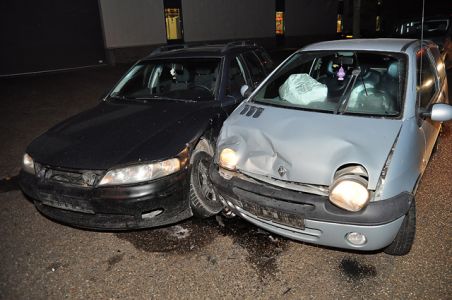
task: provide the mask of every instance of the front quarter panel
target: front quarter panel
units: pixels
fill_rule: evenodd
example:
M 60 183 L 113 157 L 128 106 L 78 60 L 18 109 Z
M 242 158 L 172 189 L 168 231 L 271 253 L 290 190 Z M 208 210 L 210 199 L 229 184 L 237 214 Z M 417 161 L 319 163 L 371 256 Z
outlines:
M 380 187 L 379 200 L 383 200 L 397 195 L 403 192 L 413 192 L 418 179 L 425 168 L 426 162 L 423 161 L 423 157 L 425 146 L 425 138 L 421 128 L 418 127 L 416 118 L 411 118 L 404 121 L 388 169 L 384 182 Z

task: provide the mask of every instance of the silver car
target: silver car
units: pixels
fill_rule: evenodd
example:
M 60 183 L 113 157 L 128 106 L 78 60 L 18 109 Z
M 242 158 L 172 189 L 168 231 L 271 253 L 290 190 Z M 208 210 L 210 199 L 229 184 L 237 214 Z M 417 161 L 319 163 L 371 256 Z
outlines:
M 452 106 L 448 105 L 448 90 L 445 68 L 436 45 L 431 42 L 401 39 L 364 39 L 321 42 L 305 47 L 286 59 L 230 116 L 224 124 L 218 139 L 216 156 L 210 170 L 210 176 L 221 201 L 230 211 L 266 230 L 300 241 L 335 247 L 367 251 L 381 249 L 391 255 L 404 255 L 410 251 L 415 232 L 415 192 L 437 142 L 442 122 L 452 120 Z M 246 85 L 242 92 L 249 94 Z

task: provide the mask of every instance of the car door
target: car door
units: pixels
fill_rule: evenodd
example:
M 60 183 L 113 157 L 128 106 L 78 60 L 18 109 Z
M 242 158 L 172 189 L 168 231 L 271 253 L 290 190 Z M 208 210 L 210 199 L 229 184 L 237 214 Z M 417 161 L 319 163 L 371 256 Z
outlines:
M 236 107 L 244 98 L 241 94 L 240 90 L 243 85 L 250 85 L 251 83 L 247 77 L 244 64 L 238 56 L 232 56 L 225 60 L 225 67 L 223 72 L 222 81 L 222 88 L 220 91 L 221 107 L 224 120 Z
M 259 59 L 266 73 L 266 75 L 268 75 L 272 72 L 275 67 L 275 64 L 268 53 L 262 48 L 259 48 L 255 50 L 255 53 Z
M 424 112 L 429 110 L 434 103 L 442 102 L 444 95 L 441 91 L 441 82 L 436 69 L 432 54 L 428 48 L 423 48 L 419 53 L 417 60 L 417 103 L 419 112 Z M 424 135 L 425 141 L 425 150 L 423 160 L 423 167 L 425 167 L 429 159 L 440 130 L 441 123 L 432 121 L 429 117 L 424 117 L 418 114 L 418 123 Z
M 242 54 L 242 57 L 245 62 L 246 65 L 251 78 L 252 83 L 250 87 L 255 88 L 266 78 L 267 72 L 258 57 L 254 51 L 249 51 Z

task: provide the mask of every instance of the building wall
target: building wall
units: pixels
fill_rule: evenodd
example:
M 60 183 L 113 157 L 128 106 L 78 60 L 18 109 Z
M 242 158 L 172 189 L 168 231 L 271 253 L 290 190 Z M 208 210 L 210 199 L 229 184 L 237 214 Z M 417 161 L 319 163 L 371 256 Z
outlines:
M 289 37 L 292 36 L 315 36 L 313 35 L 325 36 L 334 35 L 336 32 L 336 24 L 338 1 L 336 0 L 285 0 L 285 35 Z
M 182 7 L 185 41 L 189 42 L 196 41 L 219 40 L 253 38 L 275 37 L 275 0 L 182 0 Z
M 166 33 L 164 17 L 163 4 L 163 0 L 99 0 L 103 25 L 106 49 L 148 45 L 162 44 L 166 42 Z

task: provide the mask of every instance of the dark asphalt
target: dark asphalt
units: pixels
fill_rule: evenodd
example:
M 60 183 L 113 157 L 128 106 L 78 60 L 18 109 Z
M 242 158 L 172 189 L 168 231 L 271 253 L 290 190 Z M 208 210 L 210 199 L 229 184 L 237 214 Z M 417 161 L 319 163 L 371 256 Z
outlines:
M 96 104 L 99 98 L 124 72 L 125 67 L 105 68 L 0 81 L 0 229 L 0 299 L 59 299 L 63 298 L 90 299 L 218 298 L 359 299 L 451 299 L 451 266 L 452 134 L 452 123 L 445 126 L 437 152 L 428 166 L 417 195 L 418 229 L 414 246 L 410 254 L 403 257 L 392 257 L 382 253 L 354 253 L 294 242 L 265 232 L 238 219 L 189 220 L 173 226 L 158 229 L 116 233 L 85 231 L 58 224 L 40 215 L 29 200 L 17 188 L 17 178 L 22 154 L 27 144 L 36 136 L 58 121 Z

